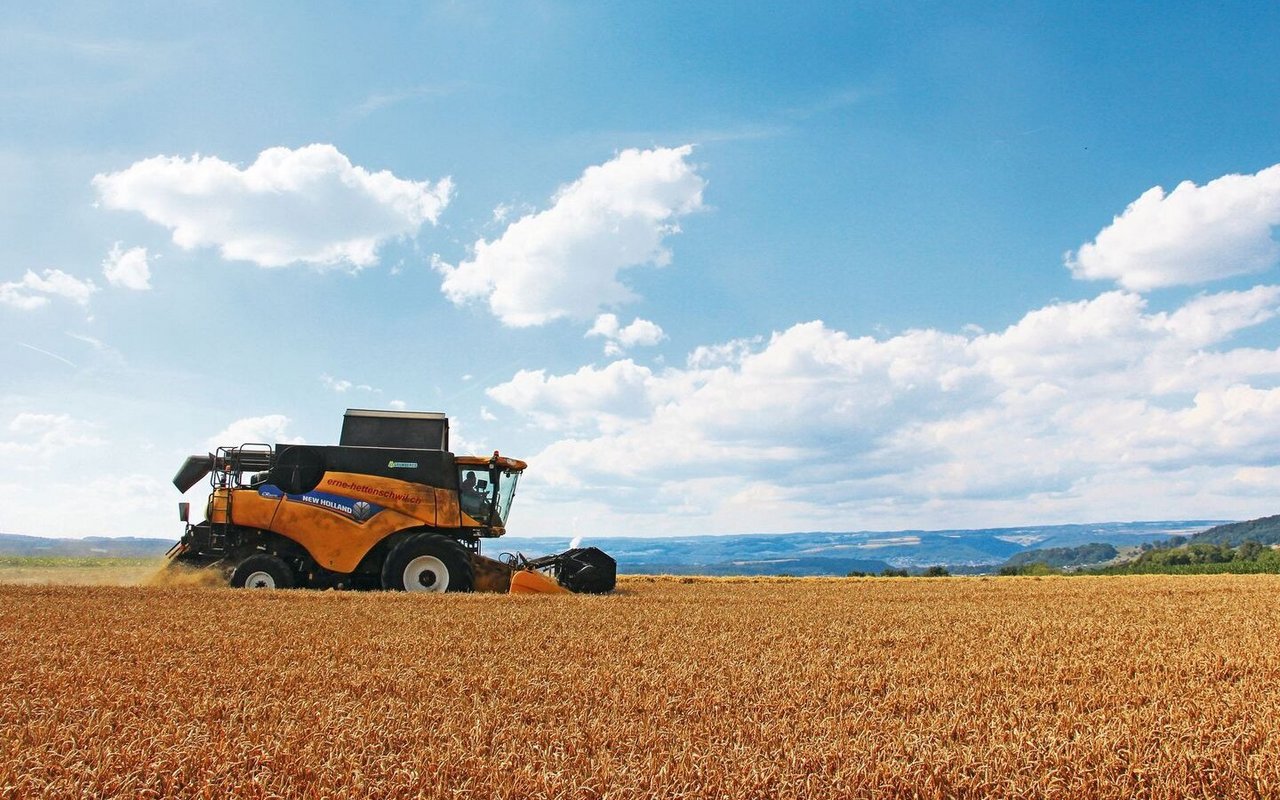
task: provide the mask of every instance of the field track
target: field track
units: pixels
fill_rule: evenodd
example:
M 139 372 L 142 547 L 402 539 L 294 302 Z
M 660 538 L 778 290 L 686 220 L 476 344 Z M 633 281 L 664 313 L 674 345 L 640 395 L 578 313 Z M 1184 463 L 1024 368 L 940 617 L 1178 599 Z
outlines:
M 0 797 L 727 797 L 1280 797 L 1280 576 L 1164 577 L 1098 578 L 709 580 L 624 578 L 618 595 L 535 597 L 236 591 L 195 587 L 0 586 Z

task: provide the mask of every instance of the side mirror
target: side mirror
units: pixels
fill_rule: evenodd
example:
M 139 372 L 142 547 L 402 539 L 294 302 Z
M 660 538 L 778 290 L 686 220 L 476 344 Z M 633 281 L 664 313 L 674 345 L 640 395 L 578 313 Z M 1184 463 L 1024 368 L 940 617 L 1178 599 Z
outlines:
M 179 502 L 178 506 L 180 522 L 189 523 L 190 502 Z

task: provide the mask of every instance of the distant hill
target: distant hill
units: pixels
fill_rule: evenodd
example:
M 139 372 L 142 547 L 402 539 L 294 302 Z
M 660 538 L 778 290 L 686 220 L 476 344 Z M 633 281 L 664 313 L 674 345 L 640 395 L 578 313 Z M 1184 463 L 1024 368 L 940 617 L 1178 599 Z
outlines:
M 1280 515 L 1247 521 L 1220 525 L 1191 536 L 1188 542 L 1220 544 L 1236 548 L 1248 539 L 1266 545 L 1280 544 Z
M 49 538 L 10 534 L 0 534 L 0 556 L 114 557 L 121 558 L 159 557 L 164 555 L 177 540 L 130 537 L 88 537 L 80 539 L 64 538 Z
M 1002 574 L 1036 574 L 1040 571 L 1082 568 L 1085 572 L 1107 574 L 1183 573 L 1190 574 L 1225 572 L 1275 572 L 1278 566 L 1275 547 L 1280 545 L 1280 515 L 1252 520 L 1218 525 L 1190 535 L 1177 534 L 1123 554 L 1110 544 L 1096 543 L 1076 547 L 1031 549 L 1013 556 L 998 570 Z
M 1115 546 L 1107 543 L 1093 543 L 1069 548 L 1047 548 L 1027 550 L 1011 557 L 1003 566 L 1008 567 L 1020 567 L 1041 563 L 1056 569 L 1097 564 L 1115 559 L 1120 553 Z
M 880 573 L 886 566 L 918 572 L 932 565 L 946 566 L 954 572 L 993 572 L 1014 555 L 1033 549 L 1077 547 L 1099 543 L 1116 547 L 1133 547 L 1178 536 L 1190 536 L 1221 523 L 1214 520 L 1192 520 L 1019 527 L 969 530 L 716 535 L 654 538 L 626 537 L 581 537 L 580 544 L 599 546 L 617 559 L 621 573 L 843 575 L 852 571 Z M 568 537 L 508 538 L 484 542 L 483 552 L 491 557 L 502 551 L 523 552 L 527 557 L 566 550 L 573 540 Z
M 1124 548 L 1222 529 L 1221 520 L 1191 521 L 1136 522 L 934 531 L 913 530 L 907 531 L 813 532 L 781 534 L 706 535 L 654 538 L 593 536 L 589 537 L 507 537 L 483 542 L 482 552 L 491 558 L 505 552 L 521 552 L 530 557 L 566 550 L 575 542 L 601 547 L 618 561 L 620 572 L 719 575 L 844 575 L 850 572 L 879 573 L 890 567 L 918 572 L 930 566 L 944 566 L 954 573 L 993 572 L 1009 559 L 1032 549 L 1071 548 L 1098 543 Z M 175 541 L 170 539 L 92 537 L 84 539 L 56 539 L 0 533 L 0 555 L 145 557 L 162 555 Z

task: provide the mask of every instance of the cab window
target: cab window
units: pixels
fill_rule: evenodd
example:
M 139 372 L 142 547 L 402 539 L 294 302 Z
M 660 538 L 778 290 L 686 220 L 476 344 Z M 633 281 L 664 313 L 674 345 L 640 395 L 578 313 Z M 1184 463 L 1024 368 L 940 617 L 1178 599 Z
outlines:
M 482 524 L 487 523 L 492 506 L 495 487 L 490 485 L 488 471 L 479 467 L 469 466 L 459 468 L 459 501 L 462 511 Z

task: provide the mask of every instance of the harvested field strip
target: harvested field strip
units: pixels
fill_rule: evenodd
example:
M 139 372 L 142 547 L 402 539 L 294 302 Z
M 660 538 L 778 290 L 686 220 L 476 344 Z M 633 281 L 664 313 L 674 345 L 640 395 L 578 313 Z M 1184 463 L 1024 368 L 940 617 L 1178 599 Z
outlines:
M 194 588 L 0 587 L 0 796 L 467 797 L 1080 797 L 1277 796 L 1280 792 L 1280 712 L 1272 699 L 1280 670 L 1276 576 L 1142 577 L 1060 579 L 736 580 L 623 579 L 619 595 L 535 597 L 234 591 Z
M 130 586 L 142 583 L 162 569 L 165 563 L 164 558 L 146 557 L 0 556 L 0 584 L 42 585 L 46 584 L 69 585 L 97 585 Z

